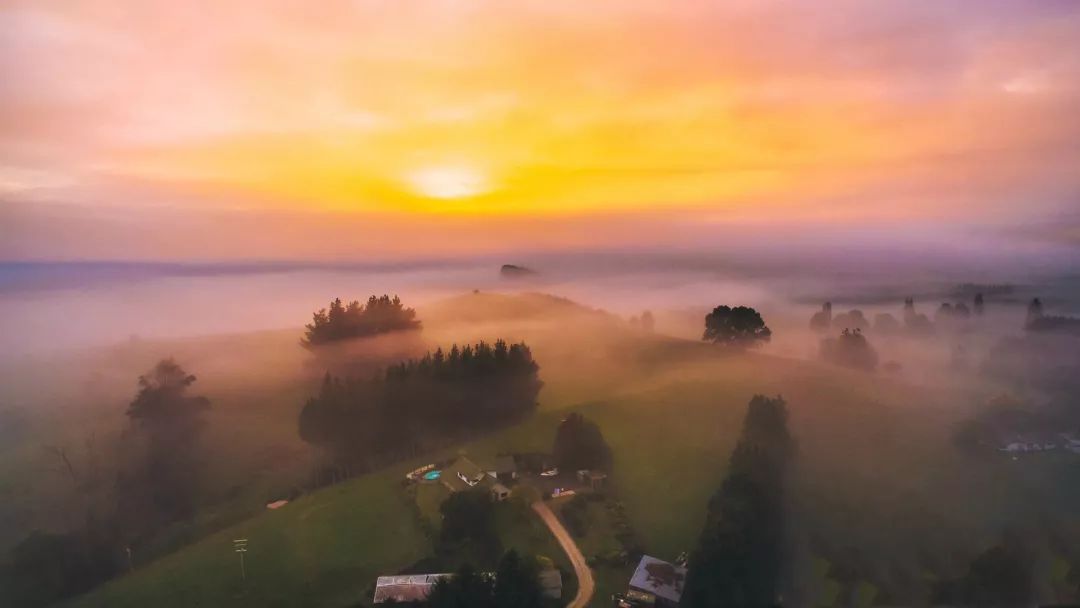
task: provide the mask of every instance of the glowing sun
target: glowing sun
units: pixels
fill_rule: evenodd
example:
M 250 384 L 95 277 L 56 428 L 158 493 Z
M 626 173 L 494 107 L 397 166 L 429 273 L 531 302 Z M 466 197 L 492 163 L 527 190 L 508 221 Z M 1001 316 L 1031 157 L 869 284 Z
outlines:
M 455 199 L 469 197 L 487 192 L 490 188 L 487 178 L 483 173 L 473 168 L 461 166 L 434 166 L 418 169 L 406 175 L 406 180 L 411 189 L 424 196 L 440 199 Z

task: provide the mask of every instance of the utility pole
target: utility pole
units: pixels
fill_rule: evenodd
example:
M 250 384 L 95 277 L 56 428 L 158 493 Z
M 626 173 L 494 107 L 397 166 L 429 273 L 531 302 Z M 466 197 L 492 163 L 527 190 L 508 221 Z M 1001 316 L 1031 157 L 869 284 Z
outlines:
M 246 582 L 246 575 L 244 559 L 244 555 L 247 551 L 247 545 L 248 539 L 234 539 L 233 543 L 234 545 L 234 551 L 239 554 L 242 580 Z

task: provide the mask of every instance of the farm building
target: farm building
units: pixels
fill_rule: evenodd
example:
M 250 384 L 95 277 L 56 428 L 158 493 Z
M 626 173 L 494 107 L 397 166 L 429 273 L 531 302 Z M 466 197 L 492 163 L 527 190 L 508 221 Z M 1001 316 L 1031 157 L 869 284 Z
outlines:
M 629 583 L 629 590 L 655 597 L 655 605 L 675 607 L 679 604 L 687 571 L 685 567 L 675 565 L 651 556 L 646 555 L 642 558 Z
M 440 579 L 452 577 L 454 575 L 447 573 L 440 574 L 428 574 L 385 576 L 377 577 L 373 603 L 378 604 L 390 601 L 401 603 L 425 600 L 429 594 L 433 585 Z
M 448 467 L 442 471 L 440 479 L 451 491 L 458 492 L 475 486 L 481 482 L 486 478 L 486 473 L 482 468 L 467 457 L 462 456 L 456 460 Z

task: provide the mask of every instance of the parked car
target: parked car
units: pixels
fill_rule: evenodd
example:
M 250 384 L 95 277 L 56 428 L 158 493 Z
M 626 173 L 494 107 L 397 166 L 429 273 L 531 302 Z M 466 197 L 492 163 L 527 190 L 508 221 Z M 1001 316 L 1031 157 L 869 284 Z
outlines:
M 540 474 L 541 477 L 553 477 L 558 475 L 559 471 L 557 467 L 555 467 L 542 471 Z

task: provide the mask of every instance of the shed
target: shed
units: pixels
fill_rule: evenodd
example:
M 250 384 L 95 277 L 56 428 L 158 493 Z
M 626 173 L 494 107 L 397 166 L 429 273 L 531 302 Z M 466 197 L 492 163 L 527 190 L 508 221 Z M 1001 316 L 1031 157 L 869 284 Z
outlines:
M 510 489 L 500 483 L 494 483 L 491 488 L 491 494 L 494 500 L 499 501 L 503 501 L 510 497 Z

